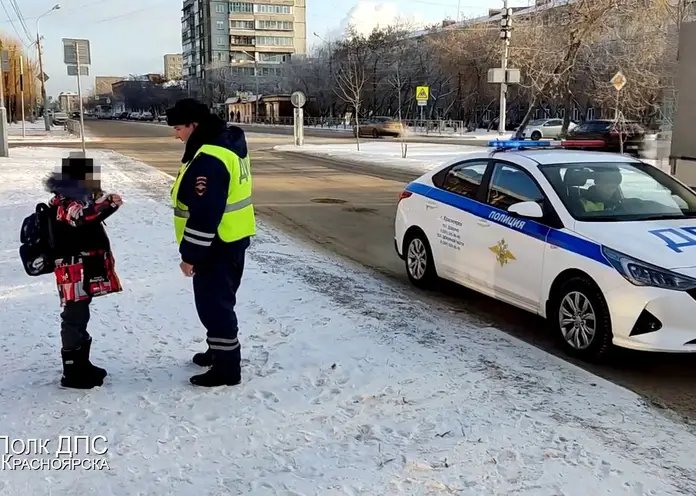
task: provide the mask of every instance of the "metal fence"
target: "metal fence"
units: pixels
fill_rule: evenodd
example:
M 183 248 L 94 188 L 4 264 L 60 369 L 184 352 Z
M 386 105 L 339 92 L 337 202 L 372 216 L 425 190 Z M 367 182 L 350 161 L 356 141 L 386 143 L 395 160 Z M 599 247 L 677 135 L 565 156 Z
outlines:
M 80 120 L 73 119 L 69 119 L 66 124 L 65 128 L 69 133 L 81 138 L 82 137 Z

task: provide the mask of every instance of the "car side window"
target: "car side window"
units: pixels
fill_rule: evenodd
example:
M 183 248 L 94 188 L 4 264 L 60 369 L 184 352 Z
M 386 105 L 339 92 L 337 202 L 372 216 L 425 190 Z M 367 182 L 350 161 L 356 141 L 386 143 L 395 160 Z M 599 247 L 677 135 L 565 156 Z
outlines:
M 535 182 L 527 172 L 517 167 L 508 164 L 496 163 L 494 167 L 490 183 L 487 194 L 487 203 L 494 207 L 502 210 L 506 210 L 513 205 L 522 202 L 532 201 L 537 203 L 544 209 L 545 196 Z
M 484 160 L 483 161 L 469 162 L 458 164 L 444 171 L 443 174 L 433 178 L 435 185 L 449 192 L 468 198 L 475 198 L 477 194 L 488 165 L 488 161 Z

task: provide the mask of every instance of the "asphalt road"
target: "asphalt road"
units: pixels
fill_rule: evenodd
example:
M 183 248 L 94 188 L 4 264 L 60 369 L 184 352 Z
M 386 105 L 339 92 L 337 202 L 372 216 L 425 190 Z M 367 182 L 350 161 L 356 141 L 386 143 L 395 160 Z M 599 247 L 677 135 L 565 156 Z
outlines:
M 264 221 L 311 241 L 326 249 L 376 270 L 385 277 L 402 284 L 417 297 L 431 305 L 458 315 L 463 325 L 479 327 L 484 333 L 486 328 L 495 327 L 567 360 L 541 319 L 468 290 L 445 283 L 435 292 L 425 293 L 408 285 L 402 261 L 394 253 L 392 236 L 396 199 L 404 184 L 414 177 L 410 174 L 383 170 L 367 165 L 363 166 L 272 152 L 273 145 L 291 142 L 291 136 L 267 134 L 248 134 L 254 180 L 254 201 L 258 214 Z M 575 364 L 638 393 L 658 409 L 670 408 L 679 418 L 696 421 L 696 356 L 639 353 L 620 350 L 608 365 L 591 365 L 581 362 Z M 158 125 L 112 121 L 87 121 L 86 125 L 93 135 L 100 137 L 101 141 L 88 146 L 113 149 L 174 175 L 178 169 L 184 146 L 174 140 L 168 127 Z M 307 142 L 326 143 L 342 139 L 308 137 Z

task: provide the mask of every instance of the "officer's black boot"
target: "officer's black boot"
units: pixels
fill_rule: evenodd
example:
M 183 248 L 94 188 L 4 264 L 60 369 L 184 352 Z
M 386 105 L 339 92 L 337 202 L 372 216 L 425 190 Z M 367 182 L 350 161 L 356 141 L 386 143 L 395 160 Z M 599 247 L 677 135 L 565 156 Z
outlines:
M 68 351 L 61 350 L 63 366 L 63 373 L 60 384 L 64 387 L 78 389 L 90 389 L 94 387 L 103 385 L 103 377 L 101 373 L 95 371 L 95 368 L 90 367 L 83 348 Z
M 193 363 L 201 367 L 211 367 L 213 364 L 213 356 L 212 351 L 209 347 L 205 352 L 201 353 L 196 353 L 193 358 Z
M 86 368 L 94 375 L 101 378 L 103 380 L 107 375 L 107 371 L 104 369 L 93 365 L 90 360 L 90 355 L 92 340 L 91 336 L 88 341 L 79 349 L 83 353 L 83 358 L 86 364 Z
M 216 351 L 212 353 L 213 361 L 211 368 L 205 373 L 191 377 L 190 381 L 192 385 L 204 387 L 233 386 L 241 383 L 241 360 L 240 347 L 233 351 Z

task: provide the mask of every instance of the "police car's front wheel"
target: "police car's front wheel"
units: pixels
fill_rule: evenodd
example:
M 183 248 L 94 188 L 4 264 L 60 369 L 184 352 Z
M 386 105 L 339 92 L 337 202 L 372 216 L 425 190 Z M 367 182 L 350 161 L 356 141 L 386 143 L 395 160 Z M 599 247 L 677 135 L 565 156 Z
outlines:
M 609 309 L 601 291 L 593 281 L 586 277 L 580 276 L 565 281 L 554 293 L 550 309 L 549 322 L 557 334 L 567 352 L 571 355 L 589 361 L 598 361 L 606 358 L 612 348 L 612 333 Z
M 420 231 L 415 231 L 409 234 L 405 244 L 405 262 L 407 274 L 411 283 L 420 288 L 425 289 L 431 287 L 437 278 L 431 249 L 429 243 L 425 234 Z

